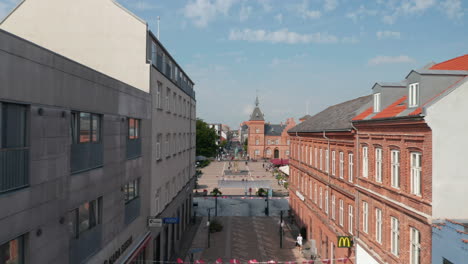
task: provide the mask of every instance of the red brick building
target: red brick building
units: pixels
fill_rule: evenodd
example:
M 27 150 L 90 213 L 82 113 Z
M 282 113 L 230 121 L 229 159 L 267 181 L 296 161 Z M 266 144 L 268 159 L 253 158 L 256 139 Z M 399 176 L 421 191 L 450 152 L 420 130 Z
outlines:
M 372 89 L 372 95 L 359 98 L 330 107 L 288 131 L 291 137 L 291 175 L 290 202 L 300 224 L 306 228 L 308 237 L 321 258 L 339 258 L 348 255 L 353 263 L 403 263 L 418 264 L 431 263 L 432 239 L 431 223 L 440 218 L 468 219 L 468 212 L 462 204 L 468 202 L 466 190 L 468 175 L 463 165 L 465 161 L 463 149 L 468 145 L 462 138 L 468 131 L 468 103 L 468 54 L 442 63 L 429 65 L 422 69 L 411 71 L 401 83 L 376 83 Z M 352 235 L 355 245 L 351 250 L 335 249 L 337 236 Z M 326 201 L 322 206 L 322 199 Z
M 270 124 L 269 122 L 265 122 L 263 114 L 259 107 L 258 96 L 256 99 L 256 105 L 248 121 L 242 123 L 248 126 L 248 154 L 250 158 L 255 159 L 266 158 L 271 159 L 275 158 L 284 159 L 289 159 L 289 137 L 287 131 L 296 125 L 293 118 L 288 118 L 285 123 L 277 124 Z

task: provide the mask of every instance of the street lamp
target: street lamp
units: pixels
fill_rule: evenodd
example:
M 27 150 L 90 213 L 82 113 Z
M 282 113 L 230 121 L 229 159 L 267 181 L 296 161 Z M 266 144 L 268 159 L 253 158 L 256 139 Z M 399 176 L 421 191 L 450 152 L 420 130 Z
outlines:
M 206 224 L 208 232 L 208 237 L 207 248 L 210 248 L 210 223 L 211 225 L 210 221 L 211 215 L 210 213 L 212 209 L 215 209 L 213 208 L 207 208 L 208 214 L 208 220 Z

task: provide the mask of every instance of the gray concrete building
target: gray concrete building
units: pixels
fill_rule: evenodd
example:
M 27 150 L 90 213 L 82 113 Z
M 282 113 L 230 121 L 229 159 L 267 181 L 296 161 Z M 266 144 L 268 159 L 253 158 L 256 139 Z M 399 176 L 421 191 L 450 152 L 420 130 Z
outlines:
M 148 24 L 112 0 L 73 2 L 73 9 L 68 8 L 70 1 L 52 0 L 35 1 L 24 0 L 0 24 L 0 65 L 0 136 L 2 145 L 0 151 L 0 264 L 12 259 L 20 263 L 132 263 L 139 260 L 155 261 L 172 259 L 179 254 L 183 231 L 190 225 L 195 169 L 195 143 L 196 103 L 193 82 L 164 47 L 148 29 Z M 149 225 L 150 219 L 177 218 L 171 223 L 164 223 L 160 226 Z

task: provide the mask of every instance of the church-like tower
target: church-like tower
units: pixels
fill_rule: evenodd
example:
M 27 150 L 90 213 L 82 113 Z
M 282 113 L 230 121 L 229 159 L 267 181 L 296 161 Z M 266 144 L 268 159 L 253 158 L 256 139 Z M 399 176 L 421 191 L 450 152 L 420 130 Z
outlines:
M 262 112 L 259 107 L 259 100 L 257 95 L 255 102 L 255 107 L 253 111 L 247 124 L 249 126 L 248 149 L 248 153 L 250 157 L 254 159 L 263 158 L 263 153 L 265 145 L 264 142 L 264 131 L 265 123 L 264 116 Z

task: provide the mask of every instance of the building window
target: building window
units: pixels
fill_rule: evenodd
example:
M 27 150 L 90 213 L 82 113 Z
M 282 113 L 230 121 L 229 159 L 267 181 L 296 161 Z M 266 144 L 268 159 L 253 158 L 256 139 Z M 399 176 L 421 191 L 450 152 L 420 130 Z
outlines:
M 392 187 L 397 188 L 399 188 L 400 180 L 400 151 L 396 150 L 392 150 L 391 153 L 391 183 Z
M 363 202 L 363 231 L 366 233 L 368 233 L 368 204 L 367 202 Z
M 286 150 L 285 153 L 286 156 L 289 156 L 290 155 L 290 151 L 288 150 Z
M 336 202 L 335 204 L 335 195 L 332 195 L 332 200 L 331 215 L 332 219 L 335 220 Z
M 172 112 L 175 114 L 177 114 L 177 96 L 176 92 L 173 92 L 173 100 L 172 104 L 173 110 Z
M 313 163 L 313 148 L 311 147 L 309 147 L 309 165 L 311 166 L 313 165 L 312 161 Z
M 260 133 L 260 131 L 257 127 L 256 132 L 256 133 Z
M 97 114 L 88 113 L 84 112 L 72 112 L 72 135 L 73 143 L 80 143 L 99 142 L 101 134 L 101 116 Z
M 164 150 L 167 158 L 168 157 L 170 156 L 170 133 L 167 133 L 166 136 L 165 144 L 165 148 Z
M 156 100 L 156 107 L 157 109 L 161 109 L 162 107 L 161 96 L 162 98 L 162 84 L 161 82 L 157 82 Z
M 375 213 L 376 211 L 376 241 L 380 243 L 381 245 L 382 241 L 382 211 L 380 209 L 376 208 Z
M 322 187 L 320 187 L 319 202 L 319 208 L 322 209 L 322 208 L 323 202 L 322 204 L 323 200 L 322 197 L 323 199 L 322 192 Z
M 267 155 L 271 155 L 271 149 L 268 149 L 267 151 Z
M 157 64 L 157 47 L 155 42 L 151 42 L 151 59 L 152 65 L 156 66 Z
M 419 83 L 414 83 L 409 85 L 409 94 L 408 99 L 409 97 L 408 103 L 408 107 L 416 107 L 418 106 L 419 88 Z
M 420 233 L 417 229 L 411 227 L 410 230 L 410 263 L 413 264 L 420 264 L 420 250 L 421 246 Z
M 88 230 L 92 229 L 99 224 L 101 224 L 102 216 L 102 197 L 99 197 L 98 199 L 87 202 L 79 206 L 80 207 L 69 212 L 69 226 L 72 238 L 79 238 L 80 234 Z
M 340 159 L 339 164 L 339 176 L 342 180 L 344 177 L 344 154 L 343 152 L 339 152 Z
M 267 141 L 267 145 L 271 145 L 271 140 L 268 139 Z
M 328 190 L 326 190 L 325 195 L 325 212 L 328 216 L 329 210 L 329 197 Z
M 380 95 L 381 95 L 380 93 L 376 93 L 375 95 L 374 93 L 374 112 L 380 112 Z
M 156 145 L 156 159 L 159 160 L 162 158 L 161 151 L 162 138 L 162 134 L 158 133 L 160 134 L 157 134 Z
M 128 118 L 128 138 L 132 140 L 132 139 L 136 139 L 140 138 L 140 134 L 141 120 L 133 118 Z
M 259 145 L 259 140 L 257 138 L 255 141 L 256 146 L 257 145 Z
M 259 150 L 255 150 L 255 156 L 259 156 L 260 155 L 260 151 Z
M 349 153 L 348 156 L 348 166 L 349 164 L 348 169 L 348 180 L 349 182 L 353 182 L 353 172 L 354 168 L 353 163 L 353 153 Z
M 170 88 L 167 88 L 166 90 L 165 105 L 166 111 L 169 112 L 170 110 L 170 100 L 171 92 Z
M 421 195 L 421 160 L 422 156 L 421 153 L 415 152 L 411 152 L 411 181 L 411 193 L 417 195 Z
M 287 145 L 290 145 L 290 140 L 288 138 L 287 142 Z
M 352 205 L 348 205 L 348 230 L 350 234 L 353 234 L 353 207 Z
M 395 217 L 391 217 L 391 252 L 396 256 L 400 255 L 399 254 L 399 221 Z
M 276 142 L 276 145 L 279 145 L 279 140 L 277 138 Z
M 375 177 L 377 182 L 381 183 L 382 181 L 382 149 L 380 148 L 376 148 L 375 151 Z
M 318 201 L 317 196 L 318 198 L 317 183 L 315 183 L 314 188 L 314 201 L 316 205 Z
M 17 238 L 0 245 L 0 264 L 23 264 L 25 263 L 24 256 L 24 238 L 25 237 L 21 236 Z
M 363 169 L 362 174 L 363 172 L 363 177 L 367 178 L 368 176 L 368 147 L 366 146 L 362 148 L 363 154 Z
M 336 163 L 335 165 L 336 161 L 335 156 L 335 151 L 332 151 L 332 175 L 335 176 L 336 172 Z
M 316 147 L 315 149 L 315 168 L 319 167 L 318 166 L 318 152 Z
M 325 170 L 328 174 L 329 170 L 329 151 L 327 148 L 325 155 Z
M 343 226 L 344 210 L 343 200 L 340 199 L 339 202 L 339 222 L 340 226 Z
M 139 187 L 139 179 L 132 181 L 124 185 L 124 189 L 125 203 L 128 203 L 132 201 L 133 200 L 138 198 L 140 194 Z

